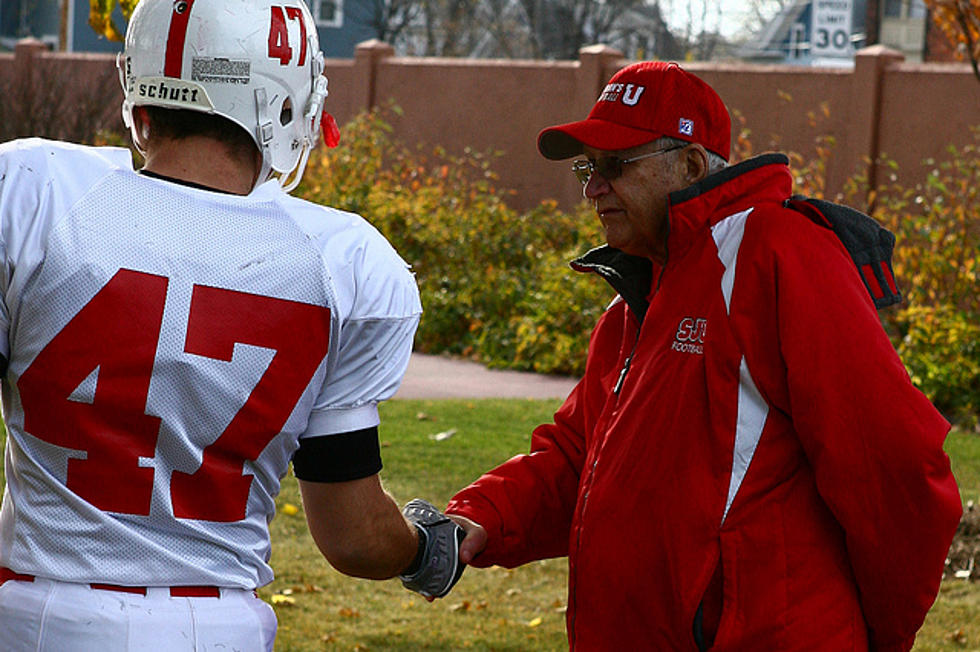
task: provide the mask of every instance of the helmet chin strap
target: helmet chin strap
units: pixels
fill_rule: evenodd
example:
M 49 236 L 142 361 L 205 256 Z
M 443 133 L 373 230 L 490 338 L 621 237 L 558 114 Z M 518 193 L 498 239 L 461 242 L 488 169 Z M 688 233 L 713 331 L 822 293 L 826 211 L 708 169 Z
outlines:
M 303 140 L 301 157 L 297 165 L 291 173 L 284 175 L 281 179 L 285 192 L 290 192 L 298 185 L 301 180 L 311 152 L 316 145 L 319 137 L 319 127 L 322 116 L 322 109 L 323 103 L 328 94 L 326 76 L 318 75 L 314 81 L 312 91 L 307 103 L 303 118 L 306 129 Z
M 299 161 L 296 167 L 290 173 L 280 176 L 280 181 L 284 191 L 288 193 L 292 191 L 300 182 L 306 167 L 310 153 L 313 147 L 307 138 L 303 145 L 303 150 Z
M 272 154 L 270 146 L 273 138 L 273 124 L 268 115 L 268 107 L 267 94 L 265 88 L 257 88 L 254 93 L 258 120 L 257 138 L 261 154 L 261 165 L 252 190 L 269 179 L 272 172 L 271 162 Z

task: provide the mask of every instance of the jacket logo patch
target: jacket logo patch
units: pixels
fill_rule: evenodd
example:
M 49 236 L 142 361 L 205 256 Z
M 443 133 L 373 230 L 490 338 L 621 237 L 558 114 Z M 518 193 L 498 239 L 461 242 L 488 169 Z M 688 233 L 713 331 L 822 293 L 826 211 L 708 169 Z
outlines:
M 680 322 L 673 342 L 671 348 L 675 351 L 700 355 L 703 355 L 703 345 L 706 333 L 707 320 L 701 318 L 685 317 Z

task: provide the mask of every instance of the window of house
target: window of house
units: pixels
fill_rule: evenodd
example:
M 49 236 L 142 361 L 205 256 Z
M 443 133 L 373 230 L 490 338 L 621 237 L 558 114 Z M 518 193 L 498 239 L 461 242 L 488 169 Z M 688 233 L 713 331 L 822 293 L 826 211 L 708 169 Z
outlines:
M 806 42 L 806 25 L 802 23 L 794 23 L 791 28 L 789 38 L 789 52 L 790 58 L 795 59 L 804 56 L 808 44 Z
M 884 15 L 887 17 L 902 17 L 902 6 L 906 0 L 886 0 L 884 6 Z
M 317 25 L 329 27 L 340 27 L 343 23 L 343 0 L 313 0 L 312 4 Z
M 903 18 L 924 18 L 926 15 L 926 6 L 924 0 L 886 0 L 884 6 L 884 16 L 888 17 Z

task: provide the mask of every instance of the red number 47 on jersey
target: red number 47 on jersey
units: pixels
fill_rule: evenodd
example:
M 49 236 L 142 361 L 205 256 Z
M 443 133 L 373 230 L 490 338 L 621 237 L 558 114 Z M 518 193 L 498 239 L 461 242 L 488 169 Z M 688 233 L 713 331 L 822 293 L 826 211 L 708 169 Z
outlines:
M 154 458 L 162 420 L 144 413 L 163 316 L 168 278 L 122 268 L 72 319 L 39 354 L 18 381 L 28 433 L 54 445 L 85 452 L 85 457 L 68 459 L 67 487 L 103 511 L 144 515 L 149 514 L 155 469 L 141 466 L 140 458 Z M 174 517 L 226 522 L 244 519 L 252 477 L 242 473 L 246 460 L 256 460 L 267 444 L 279 433 L 327 351 L 329 335 L 329 309 L 315 305 L 196 284 L 193 290 L 184 352 L 231 362 L 235 342 L 276 350 L 266 371 L 224 431 L 204 449 L 200 466 L 193 473 L 173 472 L 170 485 Z M 69 399 L 73 391 L 97 369 L 96 395 L 90 404 Z

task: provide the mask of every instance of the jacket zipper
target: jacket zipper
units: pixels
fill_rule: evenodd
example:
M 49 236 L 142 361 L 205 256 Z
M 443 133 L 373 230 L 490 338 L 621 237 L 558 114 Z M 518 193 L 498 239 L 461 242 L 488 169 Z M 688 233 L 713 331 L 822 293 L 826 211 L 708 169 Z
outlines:
M 623 365 L 613 389 L 613 394 L 617 397 L 616 401 L 618 406 L 618 398 L 623 386 L 625 379 L 637 350 L 643 323 L 643 319 L 639 319 L 633 346 Z M 577 553 L 580 549 L 581 543 L 582 526 L 589 495 L 598 462 L 599 453 L 598 451 L 589 471 L 589 475 L 585 491 L 582 497 L 582 505 L 580 511 L 580 525 L 576 538 L 575 549 Z M 569 607 L 571 615 L 568 623 L 569 644 L 570 650 L 575 650 L 575 623 L 577 612 L 574 603 L 576 599 L 575 593 L 570 591 L 569 596 Z M 665 256 L 652 293 L 648 305 L 652 304 L 653 299 L 658 293 L 666 267 L 668 258 L 666 244 L 667 236 L 666 233 L 664 237 L 665 249 Z M 667 226 L 667 234 L 670 230 L 670 223 L 668 219 Z
M 640 337 L 640 332 L 642 328 L 642 319 L 637 330 L 632 350 L 625 360 L 613 389 L 613 393 L 618 398 L 623 386 L 634 357 L 636 353 Z M 652 304 L 653 300 L 657 294 L 666 268 L 666 258 L 664 264 L 661 268 L 648 306 Z
M 618 397 L 624 383 L 626 375 L 629 370 L 639 342 L 640 328 L 638 328 L 632 349 L 630 353 L 625 360 L 624 364 L 620 372 L 616 383 L 613 389 L 613 393 Z
M 613 389 L 614 395 L 618 398 L 638 347 L 642 326 L 642 320 L 637 327 L 632 350 L 625 360 Z M 575 549 L 577 553 L 580 548 L 582 529 L 581 525 L 584 521 L 584 516 L 598 460 L 599 454 L 598 451 L 592 463 L 587 481 L 584 485 L 586 489 L 582 497 L 582 505 L 580 511 L 580 526 L 576 538 Z M 576 598 L 575 593 L 570 592 L 569 599 L 571 603 L 569 607 L 571 615 L 568 629 L 570 649 L 574 650 L 575 644 L 575 623 L 577 611 L 574 605 Z M 651 304 L 658 291 L 664 274 L 664 268 L 662 267 L 658 276 L 654 291 L 651 297 Z

